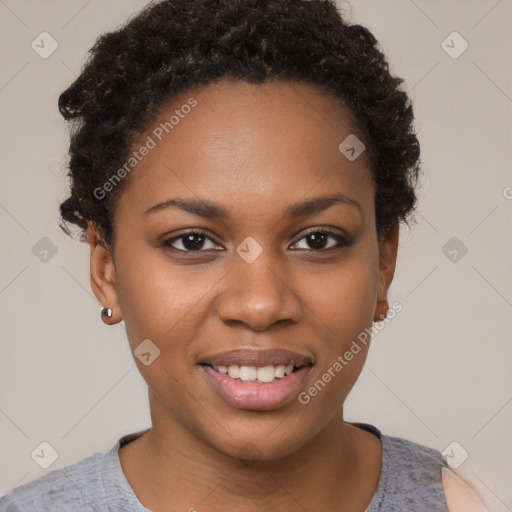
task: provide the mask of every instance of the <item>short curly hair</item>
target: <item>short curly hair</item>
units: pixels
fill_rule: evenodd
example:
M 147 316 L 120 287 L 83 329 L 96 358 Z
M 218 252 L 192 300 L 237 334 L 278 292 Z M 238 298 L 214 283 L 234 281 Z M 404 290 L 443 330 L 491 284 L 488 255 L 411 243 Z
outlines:
M 149 4 L 119 29 L 101 35 L 94 44 L 78 78 L 60 95 L 58 103 L 61 115 L 72 124 L 69 153 L 70 196 L 60 204 L 61 228 L 70 235 L 69 224 L 75 224 L 81 229 L 80 238 L 84 242 L 88 221 L 92 221 L 109 245 L 113 240 L 113 217 L 116 201 L 126 180 L 115 187 L 106 200 L 97 198 L 93 191 L 104 184 L 126 160 L 135 138 L 144 131 L 163 105 L 179 93 L 197 86 L 207 85 L 225 76 L 258 84 L 274 79 L 312 84 L 342 100 L 352 113 L 366 145 L 371 174 L 375 185 L 375 211 L 377 235 L 380 241 L 400 221 L 405 222 L 415 208 L 417 200 L 415 192 L 419 171 L 419 144 L 413 127 L 414 117 L 411 103 L 406 93 L 400 89 L 403 80 L 392 75 L 377 40 L 366 27 L 346 22 L 333 0 L 161 0 Z

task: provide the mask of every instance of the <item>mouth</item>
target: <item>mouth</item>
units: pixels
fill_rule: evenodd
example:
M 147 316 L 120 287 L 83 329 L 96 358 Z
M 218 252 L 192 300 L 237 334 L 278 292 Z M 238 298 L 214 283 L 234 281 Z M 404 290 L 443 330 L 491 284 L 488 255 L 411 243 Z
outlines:
M 313 358 L 283 349 L 259 350 L 243 350 L 232 351 L 206 357 L 198 364 L 203 370 L 209 382 L 225 401 L 238 409 L 269 410 L 278 408 L 293 400 L 300 391 L 306 376 L 314 364 Z

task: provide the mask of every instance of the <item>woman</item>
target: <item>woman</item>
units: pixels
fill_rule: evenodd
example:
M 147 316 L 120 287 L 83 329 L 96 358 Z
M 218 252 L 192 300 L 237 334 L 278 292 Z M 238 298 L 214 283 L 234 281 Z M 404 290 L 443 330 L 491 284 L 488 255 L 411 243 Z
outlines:
M 15 489 L 0 501 L 0 510 L 146 511 L 313 510 L 359 511 L 484 510 L 476 493 L 448 467 L 438 451 L 400 438 L 387 436 L 370 424 L 344 422 L 342 405 L 362 370 L 369 347 L 372 324 L 400 311 L 400 304 L 388 305 L 387 293 L 395 271 L 400 221 L 406 223 L 416 204 L 414 188 L 419 171 L 419 144 L 413 129 L 413 110 L 398 78 L 393 77 L 373 35 L 364 27 L 347 23 L 329 0 L 170 0 L 153 3 L 117 31 L 100 36 L 79 78 L 59 97 L 60 112 L 73 126 L 70 148 L 70 194 L 60 207 L 64 230 L 74 223 L 89 242 L 91 286 L 102 306 L 102 319 L 111 326 L 123 320 L 135 362 L 148 385 L 152 428 L 122 437 L 108 453 L 96 454 Z

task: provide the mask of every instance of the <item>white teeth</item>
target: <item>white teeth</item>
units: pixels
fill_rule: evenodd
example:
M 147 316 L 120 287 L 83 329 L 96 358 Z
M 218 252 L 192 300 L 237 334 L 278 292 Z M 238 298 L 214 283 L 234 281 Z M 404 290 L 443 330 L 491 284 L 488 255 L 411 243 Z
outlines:
M 223 374 L 227 374 L 234 379 L 239 379 L 243 381 L 256 381 L 264 383 L 272 382 L 277 378 L 282 378 L 292 373 L 294 368 L 294 365 L 268 365 L 263 367 L 231 365 L 229 366 L 214 366 L 214 369 Z
M 240 366 L 239 376 L 242 381 L 252 381 L 256 380 L 257 376 L 257 371 L 256 367 L 246 366 Z
M 285 376 L 286 365 L 279 365 L 275 367 L 276 377 L 277 377 L 281 378 Z
M 240 367 L 237 365 L 230 365 L 228 368 L 228 375 L 232 378 L 236 379 L 240 377 Z
M 273 366 L 264 366 L 266 367 L 261 367 L 257 368 L 257 380 L 261 382 L 271 382 L 275 379 L 276 375 L 276 373 Z

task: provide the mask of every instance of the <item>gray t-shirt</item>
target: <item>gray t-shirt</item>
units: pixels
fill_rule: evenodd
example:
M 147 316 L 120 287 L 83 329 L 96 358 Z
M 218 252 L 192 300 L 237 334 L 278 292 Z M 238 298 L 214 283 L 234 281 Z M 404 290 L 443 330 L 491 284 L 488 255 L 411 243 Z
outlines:
M 0 512 L 152 512 L 140 503 L 123 473 L 118 456 L 119 447 L 148 431 L 148 429 L 124 436 L 107 452 L 94 454 L 74 464 L 50 472 L 45 475 L 12 490 L 0 500 Z M 363 423 L 351 423 L 376 435 L 383 442 L 382 467 L 378 486 L 365 512 L 425 512 L 448 512 L 441 481 L 441 468 L 447 464 L 437 450 L 397 437 L 391 437 L 383 434 L 374 426 Z

